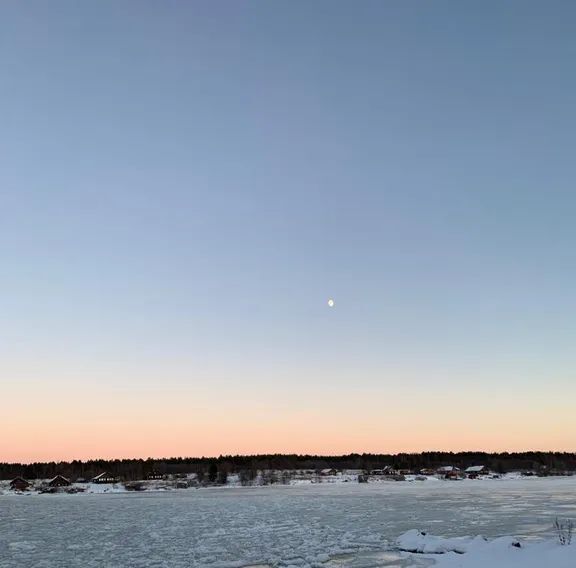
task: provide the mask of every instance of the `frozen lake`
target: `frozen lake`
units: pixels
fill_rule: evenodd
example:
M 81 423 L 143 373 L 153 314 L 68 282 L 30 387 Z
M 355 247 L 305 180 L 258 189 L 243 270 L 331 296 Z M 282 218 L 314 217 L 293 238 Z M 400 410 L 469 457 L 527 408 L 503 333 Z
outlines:
M 182 567 L 235 568 L 249 566 L 366 568 L 403 565 L 396 555 L 385 552 L 396 537 L 408 529 L 416 528 L 440 535 L 512 535 L 538 538 L 551 535 L 550 526 L 556 516 L 576 518 L 576 477 L 516 480 L 395 482 L 367 484 L 348 484 L 208 489 L 133 494 L 0 496 L 0 564 L 1 568 L 132 567 Z

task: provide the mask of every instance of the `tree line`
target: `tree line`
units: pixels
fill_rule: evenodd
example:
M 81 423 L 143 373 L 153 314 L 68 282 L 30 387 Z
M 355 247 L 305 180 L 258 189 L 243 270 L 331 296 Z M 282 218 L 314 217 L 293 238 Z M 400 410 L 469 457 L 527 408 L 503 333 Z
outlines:
M 195 473 L 201 478 L 212 479 L 217 475 L 221 479 L 229 474 L 239 474 L 246 477 L 255 476 L 258 471 L 275 470 L 300 470 L 317 471 L 328 468 L 341 469 L 353 469 L 367 471 L 391 466 L 395 469 L 418 471 L 422 469 L 433 469 L 446 465 L 452 465 L 462 469 L 474 465 L 486 465 L 494 472 L 503 473 L 511 471 L 533 471 L 541 474 L 576 471 L 576 453 L 531 451 L 510 453 L 462 452 L 435 452 L 384 454 L 372 454 L 368 453 L 331 456 L 287 454 L 253 455 L 222 455 L 218 457 L 176 457 L 157 459 L 96 459 L 84 461 L 77 460 L 60 462 L 0 463 L 0 479 L 10 479 L 19 476 L 29 479 L 46 479 L 60 474 L 72 480 L 89 479 L 104 471 L 126 480 L 140 480 L 154 474 L 173 475 Z

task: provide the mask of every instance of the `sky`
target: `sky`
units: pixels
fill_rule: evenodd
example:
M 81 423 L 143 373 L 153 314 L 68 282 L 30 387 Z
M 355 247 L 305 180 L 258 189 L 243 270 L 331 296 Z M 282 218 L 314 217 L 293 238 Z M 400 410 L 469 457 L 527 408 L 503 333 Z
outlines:
M 575 4 L 570 1 L 339 1 L 75 1 L 5 0 L 0 6 L 0 432 L 0 461 L 286 452 L 325 454 L 477 449 L 500 451 L 532 449 L 576 451 L 576 295 L 576 141 Z

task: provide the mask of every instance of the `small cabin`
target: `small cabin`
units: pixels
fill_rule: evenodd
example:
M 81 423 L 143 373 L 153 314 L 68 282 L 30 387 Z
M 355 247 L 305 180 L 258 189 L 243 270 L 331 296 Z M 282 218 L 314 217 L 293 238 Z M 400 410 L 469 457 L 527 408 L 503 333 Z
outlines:
M 332 468 L 321 469 L 320 474 L 322 476 L 334 476 L 338 474 L 338 472 L 336 469 Z
M 396 474 L 396 470 L 395 470 L 390 466 L 385 466 L 384 468 L 380 469 L 374 469 L 369 472 L 371 476 L 380 476 Z
M 68 479 L 61 475 L 56 475 L 55 477 L 48 481 L 48 486 L 56 488 L 57 487 L 66 487 L 71 485 L 71 483 Z
M 447 466 L 443 466 L 437 469 L 436 473 L 440 476 L 446 479 L 458 479 L 460 476 L 460 468 L 450 465 Z
M 444 474 L 456 471 L 456 472 L 461 471 L 457 467 L 450 465 L 446 465 L 448 466 L 443 466 L 439 468 L 438 467 L 437 473 L 442 474 Z
M 103 472 L 98 475 L 92 479 L 92 483 L 101 484 L 105 484 L 116 483 L 118 480 L 118 478 L 108 472 Z
M 17 477 L 10 481 L 10 489 L 14 491 L 23 491 L 27 490 L 30 486 L 31 485 L 28 481 L 21 477 Z
M 153 471 L 149 473 L 148 473 L 146 477 L 147 480 L 162 480 L 164 479 L 164 475 L 161 473 L 157 471 Z
M 464 472 L 469 479 L 474 479 L 481 475 L 485 475 L 489 473 L 488 467 L 483 465 L 479 465 L 477 466 L 471 466 L 467 468 Z

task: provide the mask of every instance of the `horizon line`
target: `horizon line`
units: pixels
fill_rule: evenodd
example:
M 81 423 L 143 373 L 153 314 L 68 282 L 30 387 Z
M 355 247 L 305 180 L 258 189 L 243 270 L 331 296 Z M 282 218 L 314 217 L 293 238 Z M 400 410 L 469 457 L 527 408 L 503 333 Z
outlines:
M 427 450 L 408 452 L 383 453 L 369 452 L 353 452 L 341 454 L 286 453 L 279 452 L 273 453 L 241 454 L 221 454 L 217 456 L 200 456 L 186 455 L 155 457 L 150 456 L 144 457 L 99 457 L 79 459 L 77 458 L 60 460 L 30 461 L 0 461 L 0 464 L 7 466 L 57 463 L 57 464 L 78 462 L 83 463 L 102 461 L 106 462 L 117 461 L 162 461 L 179 460 L 218 461 L 230 458 L 248 458 L 285 457 L 332 459 L 341 459 L 353 457 L 371 456 L 382 457 L 413 456 L 428 454 L 484 454 L 493 456 L 527 454 L 553 454 L 576 455 L 576 451 L 531 449 L 527 450 L 496 451 L 480 450 Z

